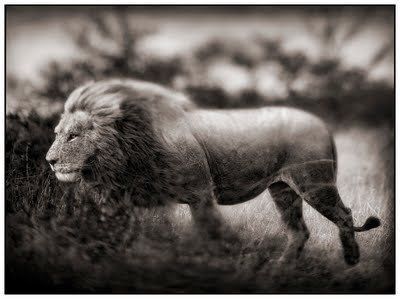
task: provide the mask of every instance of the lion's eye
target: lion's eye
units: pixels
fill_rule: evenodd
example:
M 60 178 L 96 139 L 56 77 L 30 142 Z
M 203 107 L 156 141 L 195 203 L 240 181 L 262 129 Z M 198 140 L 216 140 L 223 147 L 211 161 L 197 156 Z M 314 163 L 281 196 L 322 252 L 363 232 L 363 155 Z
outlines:
M 70 134 L 68 137 L 68 141 L 71 141 L 78 137 L 78 135 L 76 134 Z

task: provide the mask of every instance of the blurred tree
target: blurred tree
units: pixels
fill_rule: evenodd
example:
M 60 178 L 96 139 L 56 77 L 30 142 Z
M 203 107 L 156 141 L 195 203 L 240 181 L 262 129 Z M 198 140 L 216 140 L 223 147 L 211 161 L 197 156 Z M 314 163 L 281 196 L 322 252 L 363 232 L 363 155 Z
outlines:
M 317 6 L 310 8 L 310 16 L 306 18 L 305 25 L 309 32 L 315 36 L 319 42 L 320 55 L 320 59 L 325 60 L 338 60 L 338 57 L 344 45 L 362 31 L 370 16 L 370 10 L 366 7 L 357 9 L 357 13 L 351 15 L 349 19 L 349 10 L 343 7 Z

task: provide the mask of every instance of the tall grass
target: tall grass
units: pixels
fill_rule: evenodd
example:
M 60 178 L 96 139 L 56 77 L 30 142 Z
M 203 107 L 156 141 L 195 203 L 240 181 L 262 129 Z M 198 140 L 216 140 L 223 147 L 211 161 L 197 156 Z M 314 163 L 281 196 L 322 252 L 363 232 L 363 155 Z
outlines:
M 377 229 L 357 235 L 361 250 L 361 261 L 356 267 L 348 267 L 344 262 L 336 227 L 304 202 L 304 217 L 312 235 L 300 259 L 289 268 L 280 268 L 276 262 L 284 247 L 286 238 L 278 213 L 268 193 L 263 194 L 250 202 L 220 209 L 227 226 L 233 227 L 240 237 L 239 249 L 230 248 L 229 253 L 221 250 L 219 245 L 200 240 L 192 227 L 188 208 L 182 205 L 153 209 L 134 208 L 129 201 L 97 203 L 87 199 L 76 199 L 65 196 L 55 201 L 53 206 L 37 205 L 33 213 L 7 213 L 7 284 L 9 292 L 123 292 L 252 292 L 283 293 L 322 292 L 332 293 L 365 292 L 393 292 L 393 205 L 392 180 L 386 168 L 392 157 L 390 151 L 384 155 L 385 145 L 391 147 L 390 129 L 380 128 L 375 130 L 359 129 L 336 133 L 339 157 L 338 186 L 344 201 L 352 210 L 356 224 L 361 224 L 369 215 L 377 215 L 382 221 L 382 226 Z M 354 142 L 358 143 L 357 152 L 353 146 Z

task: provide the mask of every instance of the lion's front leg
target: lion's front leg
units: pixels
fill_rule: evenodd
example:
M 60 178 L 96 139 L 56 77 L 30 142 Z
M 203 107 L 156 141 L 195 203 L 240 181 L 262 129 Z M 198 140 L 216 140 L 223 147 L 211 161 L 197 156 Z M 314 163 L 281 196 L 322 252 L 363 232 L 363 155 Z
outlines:
M 223 233 L 224 227 L 221 214 L 216 206 L 216 204 L 212 199 L 208 199 L 189 204 L 193 220 L 196 228 L 203 237 L 214 239 L 219 239 L 223 237 Z
M 224 222 L 221 214 L 217 207 L 215 200 L 208 200 L 206 201 L 201 201 L 190 204 L 190 208 L 195 227 L 204 241 L 212 241 L 208 244 L 213 244 L 218 251 L 229 252 L 235 252 L 240 246 L 240 240 L 236 233 Z

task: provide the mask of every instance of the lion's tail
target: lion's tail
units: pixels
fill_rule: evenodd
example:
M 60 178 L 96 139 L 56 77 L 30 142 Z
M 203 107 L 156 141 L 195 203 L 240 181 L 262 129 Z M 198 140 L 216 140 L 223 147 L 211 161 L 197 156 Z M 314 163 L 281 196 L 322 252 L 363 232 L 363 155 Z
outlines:
M 372 216 L 368 218 L 367 219 L 364 224 L 360 227 L 354 227 L 354 231 L 356 232 L 360 232 L 367 231 L 369 230 L 377 227 L 380 226 L 381 222 L 380 221 L 377 217 Z

